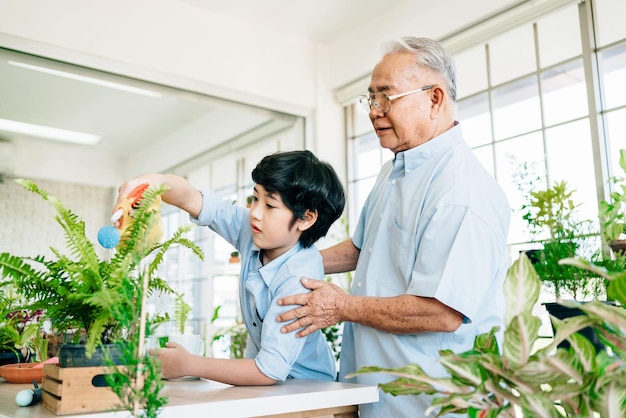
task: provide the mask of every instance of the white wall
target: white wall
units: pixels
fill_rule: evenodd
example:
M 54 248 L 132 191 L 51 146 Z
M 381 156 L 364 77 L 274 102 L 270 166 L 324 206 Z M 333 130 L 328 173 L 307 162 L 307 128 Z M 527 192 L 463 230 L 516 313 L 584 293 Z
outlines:
M 29 192 L 10 178 L 5 178 L 5 182 L 0 182 L 0 252 L 9 252 L 14 255 L 27 256 L 44 255 L 48 258 L 54 258 L 51 247 L 68 256 L 66 239 L 62 228 L 55 219 L 57 215 L 54 207 L 37 194 Z M 104 250 L 97 242 L 97 232 L 103 225 L 110 225 L 110 215 L 114 200 L 113 190 L 109 188 L 55 182 L 44 180 L 36 180 L 37 185 L 60 200 L 63 205 L 85 222 L 86 237 L 94 244 L 95 250 L 100 257 L 110 256 L 110 250 Z

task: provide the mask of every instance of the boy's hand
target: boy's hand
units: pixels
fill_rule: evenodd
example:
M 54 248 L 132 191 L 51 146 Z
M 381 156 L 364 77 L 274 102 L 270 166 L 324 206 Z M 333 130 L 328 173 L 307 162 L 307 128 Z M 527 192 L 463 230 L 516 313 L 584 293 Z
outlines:
M 182 345 L 172 342 L 167 342 L 165 348 L 152 348 L 148 350 L 148 355 L 157 356 L 160 362 L 163 378 L 168 379 L 173 379 L 191 375 L 187 373 L 188 367 L 186 367 L 187 363 L 192 363 L 192 356 Z

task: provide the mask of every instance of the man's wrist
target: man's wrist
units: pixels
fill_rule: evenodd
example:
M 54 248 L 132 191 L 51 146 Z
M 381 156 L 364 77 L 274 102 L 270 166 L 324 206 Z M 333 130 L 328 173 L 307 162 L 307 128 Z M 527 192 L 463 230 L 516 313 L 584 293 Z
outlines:
M 358 308 L 356 302 L 357 297 L 349 294 L 345 294 L 341 299 L 337 307 L 338 309 L 339 321 L 344 321 L 355 322 L 356 310 Z

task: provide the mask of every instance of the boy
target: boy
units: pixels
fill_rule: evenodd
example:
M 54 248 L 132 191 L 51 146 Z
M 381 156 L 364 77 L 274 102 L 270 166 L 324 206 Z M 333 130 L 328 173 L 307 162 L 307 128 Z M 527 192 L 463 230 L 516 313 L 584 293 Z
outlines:
M 171 188 L 162 195 L 162 200 L 187 211 L 195 223 L 208 226 L 230 242 L 241 253 L 241 267 L 239 297 L 244 320 L 249 333 L 245 359 L 219 359 L 192 355 L 179 344 L 168 342 L 166 348 L 150 350 L 150 354 L 159 356 L 164 378 L 195 376 L 235 385 L 270 385 L 288 378 L 299 378 L 334 381 L 336 375 L 334 358 L 324 336 L 319 331 L 304 339 L 281 333 L 276 316 L 288 309 L 275 304 L 278 298 L 306 291 L 300 282 L 300 277 L 313 277 L 323 281 L 324 274 L 321 256 L 313 244 L 326 234 L 332 224 L 342 213 L 345 202 L 345 194 L 338 178 L 331 166 L 318 160 L 310 151 L 293 151 L 268 155 L 252 170 L 252 178 L 255 183 L 250 209 L 234 205 L 210 192 L 201 192 L 195 189 L 184 179 L 175 175 L 149 174 L 131 180 L 120 186 L 119 196 L 125 196 L 138 185 L 146 182 L 153 186 L 165 184 Z

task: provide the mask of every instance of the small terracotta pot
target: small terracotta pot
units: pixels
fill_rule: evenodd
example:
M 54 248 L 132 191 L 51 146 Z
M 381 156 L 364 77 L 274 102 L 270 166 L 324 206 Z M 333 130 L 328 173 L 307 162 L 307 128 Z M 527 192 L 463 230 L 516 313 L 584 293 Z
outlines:
M 20 384 L 31 383 L 34 381 L 41 383 L 44 375 L 43 370 L 43 363 L 17 363 L 15 364 L 8 364 L 0 367 L 0 376 L 10 383 L 16 383 Z

